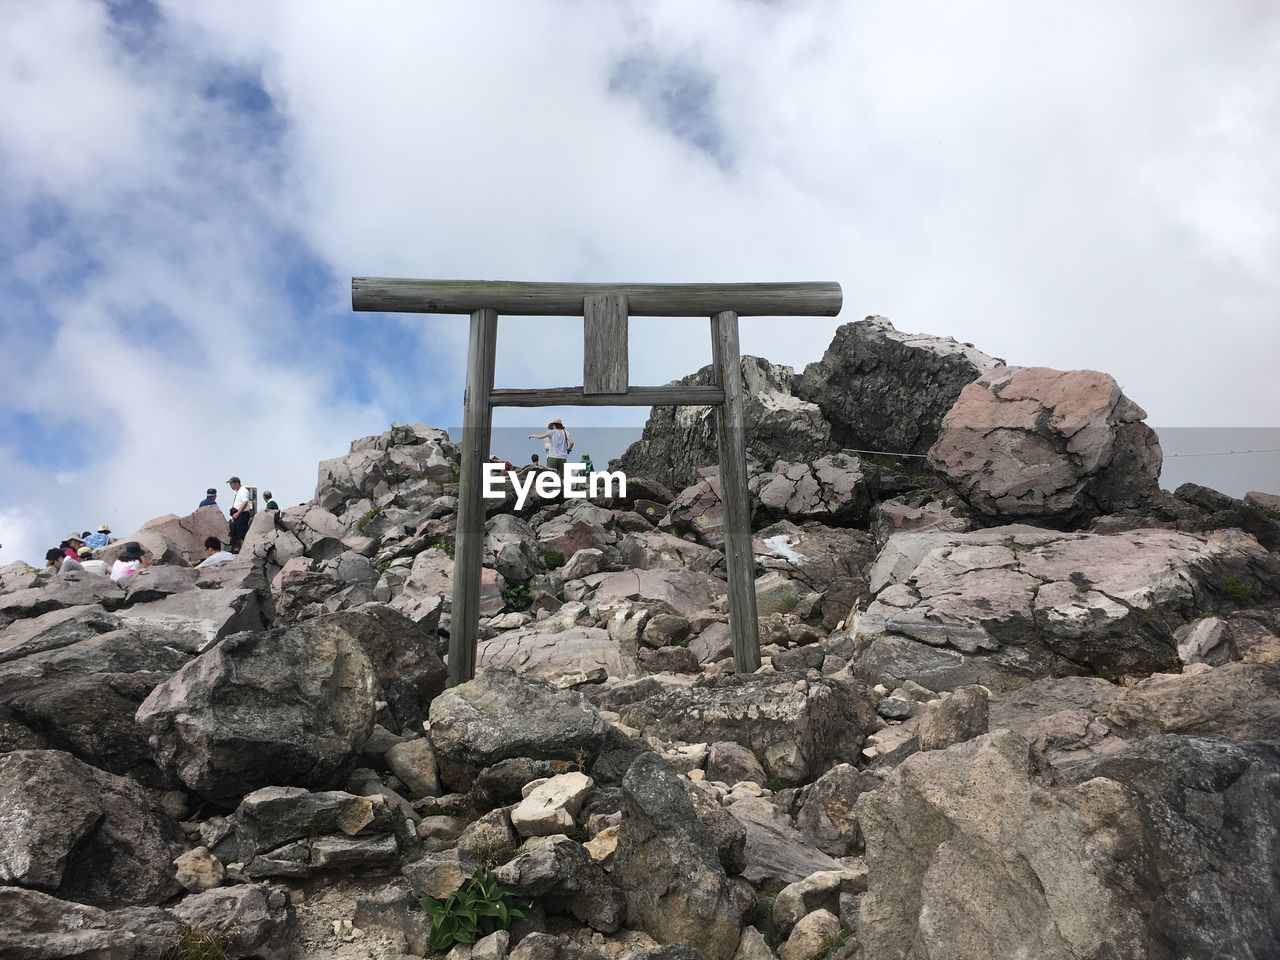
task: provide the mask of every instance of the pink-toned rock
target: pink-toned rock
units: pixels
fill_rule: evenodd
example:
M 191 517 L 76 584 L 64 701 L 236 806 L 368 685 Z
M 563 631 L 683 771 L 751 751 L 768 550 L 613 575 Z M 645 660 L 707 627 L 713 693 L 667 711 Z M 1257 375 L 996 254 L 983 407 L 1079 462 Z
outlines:
M 669 529 L 681 534 L 692 534 L 700 543 L 719 549 L 724 543 L 724 514 L 718 473 L 710 476 L 706 476 L 680 492 L 669 506 L 667 514 L 659 524 L 660 528 Z
M 965 387 L 943 421 L 941 434 L 929 453 L 930 462 L 974 509 L 988 516 L 1076 521 L 1140 504 L 1156 492 L 1163 455 L 1154 431 L 1143 422 L 1147 414 L 1124 394 L 1113 378 L 1102 372 L 1082 370 L 1064 372 L 1045 368 L 1000 367 Z
M 138 542 L 143 548 L 145 557 L 152 563 L 197 563 L 205 557 L 204 540 L 212 536 L 226 544 L 229 534 L 227 518 L 217 506 L 202 507 L 187 516 L 165 515 L 148 521 L 135 533 L 116 542 L 104 550 L 101 558 L 109 564 L 119 557 L 126 542 Z
M 610 600 L 639 602 L 654 608 L 667 607 L 669 612 L 688 617 L 712 605 L 715 600 L 728 592 L 725 582 L 711 575 L 689 570 L 629 570 L 607 575 L 599 582 L 595 596 L 598 603 L 607 607 Z

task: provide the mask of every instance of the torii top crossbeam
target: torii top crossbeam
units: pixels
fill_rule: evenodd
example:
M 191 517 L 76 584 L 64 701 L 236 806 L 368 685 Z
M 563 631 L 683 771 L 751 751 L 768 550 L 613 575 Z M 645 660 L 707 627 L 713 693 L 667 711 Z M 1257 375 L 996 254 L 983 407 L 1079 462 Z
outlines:
M 748 495 L 738 325 L 738 316 L 838 316 L 843 294 L 835 282 L 706 284 L 595 284 L 352 278 L 352 304 L 355 311 L 469 314 L 471 321 L 463 429 L 449 653 L 450 683 L 461 683 L 475 675 L 485 511 L 482 495 L 482 465 L 489 455 L 492 409 L 496 406 L 607 405 L 712 405 L 716 407 L 731 629 L 736 670 L 753 672 L 760 664 Z M 584 373 L 582 386 L 533 390 L 493 389 L 498 315 L 523 316 L 580 316 L 584 318 Z M 711 386 L 633 386 L 629 384 L 627 338 L 629 316 L 710 317 L 715 379 Z

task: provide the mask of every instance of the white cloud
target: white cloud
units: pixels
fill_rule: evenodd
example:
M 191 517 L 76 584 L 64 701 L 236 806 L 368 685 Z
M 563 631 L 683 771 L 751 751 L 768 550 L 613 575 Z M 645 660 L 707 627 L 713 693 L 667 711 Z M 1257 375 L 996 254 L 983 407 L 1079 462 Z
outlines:
M 0 562 L 75 524 L 129 523 L 188 506 L 231 470 L 270 482 L 284 501 L 308 496 L 316 462 L 405 408 L 449 426 L 457 411 L 465 319 L 342 316 L 344 278 L 361 274 L 582 280 L 839 279 L 846 292 L 841 320 L 743 321 L 743 349 L 798 366 L 820 355 L 836 323 L 880 312 L 907 329 L 954 335 L 1016 362 L 1110 370 L 1159 425 L 1275 424 L 1280 416 L 1271 367 L 1279 350 L 1280 254 L 1280 26 L 1270 4 L 846 4 L 514 2 L 490 5 L 263 3 L 167 4 L 159 43 L 113 26 L 97 3 L 54 0 L 8 6 L 0 51 L 0 203 L 23 219 L 47 200 L 66 215 L 57 230 L 22 227 L 0 284 L 1 326 L 0 401 L 11 409 L 87 420 L 97 445 L 69 484 L 11 458 L 0 495 Z M 577 323 L 513 318 L 501 322 L 498 381 L 511 386 L 577 382 L 582 358 Z M 635 320 L 631 339 L 633 380 L 659 383 L 705 363 L 711 353 L 701 322 Z M 340 282 L 314 292 L 323 318 L 297 315 L 284 274 L 299 250 L 312 251 Z M 210 85 L 260 75 L 277 117 L 247 117 Z M 14 277 L 25 283 L 59 328 L 23 331 Z M 342 385 L 355 369 L 369 380 L 355 401 Z M 604 423 L 611 413 L 581 410 L 576 423 Z

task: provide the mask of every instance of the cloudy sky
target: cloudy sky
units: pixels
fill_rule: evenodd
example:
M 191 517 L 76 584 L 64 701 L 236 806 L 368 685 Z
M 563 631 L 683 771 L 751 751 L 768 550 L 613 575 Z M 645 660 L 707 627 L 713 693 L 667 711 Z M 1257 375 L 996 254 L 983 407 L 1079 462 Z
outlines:
M 1016 363 L 1109 370 L 1159 427 L 1280 426 L 1280 4 L 1269 2 L 1076 2 L 636 2 L 380 3 L 0 0 L 0 494 L 0 562 L 36 558 L 68 531 L 108 522 L 121 533 L 162 512 L 184 513 L 232 472 L 269 486 L 286 505 L 311 496 L 317 461 L 397 419 L 457 424 L 466 320 L 350 313 L 351 275 L 562 280 L 838 280 L 845 289 L 845 320 L 882 313 L 903 329 L 952 335 Z M 577 323 L 511 318 L 501 322 L 497 381 L 509 387 L 580 383 L 582 345 Z M 632 382 L 662 383 L 710 358 L 704 322 L 635 320 L 632 335 Z M 820 356 L 838 320 L 762 320 L 743 320 L 743 350 L 798 367 Z M 574 423 L 640 423 L 643 411 L 582 411 Z

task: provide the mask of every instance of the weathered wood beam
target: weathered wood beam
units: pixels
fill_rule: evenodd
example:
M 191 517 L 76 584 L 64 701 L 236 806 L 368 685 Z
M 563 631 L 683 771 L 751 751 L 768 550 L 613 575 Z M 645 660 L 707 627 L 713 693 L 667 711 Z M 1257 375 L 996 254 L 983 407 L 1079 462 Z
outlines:
M 714 407 L 724 402 L 724 390 L 718 387 L 631 387 L 624 393 L 585 393 L 581 387 L 536 387 L 531 389 L 495 390 L 489 394 L 489 403 L 496 407 Z
M 584 301 L 584 360 L 583 389 L 585 394 L 622 394 L 628 390 L 628 305 L 626 296 L 614 295 L 588 295 Z
M 836 282 L 655 284 L 624 284 L 545 283 L 510 281 L 461 281 L 352 277 L 352 306 L 357 311 L 469 314 L 486 307 L 501 315 L 584 316 L 586 297 L 598 295 L 626 296 L 630 316 L 707 317 L 721 311 L 732 311 L 741 316 L 836 316 L 842 308 L 842 290 Z
M 485 504 L 482 495 L 482 465 L 489 454 L 491 435 L 491 407 L 489 399 L 493 388 L 497 330 L 497 312 L 491 309 L 481 309 L 471 314 L 469 358 L 464 406 L 454 565 L 453 599 L 451 612 L 448 667 L 450 684 L 455 685 L 472 679 L 474 675 L 478 635 L 479 607 L 484 549 Z
M 724 399 L 724 392 L 719 386 L 694 386 L 677 385 L 669 386 L 629 387 L 626 393 L 610 394 L 589 394 L 581 387 L 517 389 L 497 389 L 490 392 L 490 404 L 495 407 L 592 406 L 681 406 L 720 405 Z
M 731 311 L 724 311 L 711 316 L 713 364 L 725 396 L 725 402 L 716 412 L 725 539 L 724 548 L 729 595 L 729 612 L 736 673 L 752 673 L 761 666 L 754 575 L 750 505 L 747 479 L 743 395 L 737 315 Z

